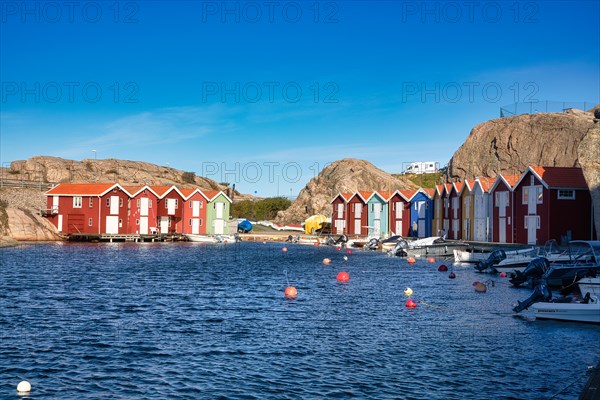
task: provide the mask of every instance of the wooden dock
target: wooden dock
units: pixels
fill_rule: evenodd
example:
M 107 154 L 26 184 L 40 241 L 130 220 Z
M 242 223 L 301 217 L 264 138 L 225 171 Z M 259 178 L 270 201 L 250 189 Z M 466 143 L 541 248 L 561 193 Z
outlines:
M 147 235 L 135 234 L 71 234 L 68 239 L 69 241 L 80 242 L 110 242 L 108 243 L 117 242 L 167 242 L 182 241 L 186 239 L 183 235 L 175 234 L 151 234 Z
M 596 367 L 592 369 L 591 374 L 578 400 L 600 400 L 600 362 Z

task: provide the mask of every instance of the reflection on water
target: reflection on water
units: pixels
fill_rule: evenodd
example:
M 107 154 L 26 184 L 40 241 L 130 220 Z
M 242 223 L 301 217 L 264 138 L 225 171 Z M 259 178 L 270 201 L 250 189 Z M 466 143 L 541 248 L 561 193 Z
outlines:
M 151 244 L 47 244 L 0 250 L 0 398 L 16 398 L 15 387 L 23 378 L 32 382 L 32 398 L 217 398 L 312 398 L 335 397 L 433 399 L 550 398 L 574 381 L 557 399 L 576 398 L 585 383 L 587 365 L 595 365 L 600 357 L 600 326 L 544 321 L 512 316 L 511 304 L 528 296 L 528 291 L 510 288 L 507 281 L 494 277 L 497 285 L 484 294 L 474 292 L 472 281 L 490 279 L 467 268 L 457 268 L 454 281 L 436 270 L 438 264 L 420 263 L 409 265 L 404 260 L 355 250 L 345 262 L 341 251 L 290 244 L 284 254 L 280 244 L 244 243 L 227 246 L 155 243 Z M 411 286 L 418 308 L 406 309 L 403 290 Z M 299 293 L 295 300 L 284 299 L 283 292 L 288 283 L 284 271 Z M 350 272 L 350 282 L 341 285 L 334 278 L 341 269 Z M 332 258 L 331 266 L 321 264 L 324 257 Z

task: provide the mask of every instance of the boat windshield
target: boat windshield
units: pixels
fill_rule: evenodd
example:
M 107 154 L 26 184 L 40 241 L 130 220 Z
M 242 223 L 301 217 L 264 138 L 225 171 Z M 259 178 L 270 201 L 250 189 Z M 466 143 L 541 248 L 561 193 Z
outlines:
M 572 241 L 569 246 L 570 257 L 572 261 L 596 264 L 600 262 L 600 241 L 589 242 L 583 241 Z

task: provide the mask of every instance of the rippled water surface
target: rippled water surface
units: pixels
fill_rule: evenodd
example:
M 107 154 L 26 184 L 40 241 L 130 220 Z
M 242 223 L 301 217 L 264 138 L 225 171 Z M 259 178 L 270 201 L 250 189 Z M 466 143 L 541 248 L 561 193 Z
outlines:
M 16 399 L 16 383 L 25 379 L 32 383 L 31 399 L 236 398 L 295 398 L 504 399 L 576 398 L 585 384 L 587 365 L 596 365 L 600 358 L 600 326 L 535 320 L 511 315 L 511 304 L 530 295 L 528 290 L 509 288 L 507 280 L 477 273 L 470 268 L 456 267 L 456 280 L 436 270 L 439 263 L 408 265 L 404 260 L 356 250 L 344 262 L 343 253 L 333 248 L 292 245 L 283 253 L 282 244 L 244 243 L 226 246 L 188 244 L 45 244 L 0 250 L 0 398 Z M 471 283 L 493 278 L 497 283 L 484 294 L 475 292 Z M 298 288 L 297 300 L 284 299 L 283 291 L 287 284 L 285 270 L 291 284 Z M 404 287 L 412 287 L 418 308 L 406 309 Z M 334 278 L 341 269 L 350 272 L 350 283 L 338 283 Z M 321 262 L 326 256 L 333 260 L 328 267 Z

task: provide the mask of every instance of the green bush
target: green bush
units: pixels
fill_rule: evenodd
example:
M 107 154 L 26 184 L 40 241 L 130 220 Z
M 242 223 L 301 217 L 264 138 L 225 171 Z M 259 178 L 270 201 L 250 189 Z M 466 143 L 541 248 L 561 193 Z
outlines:
M 231 215 L 235 218 L 246 218 L 252 220 L 270 220 L 274 219 L 279 211 L 286 210 L 291 205 L 291 201 L 283 197 L 275 197 L 256 201 L 245 200 L 233 203 L 231 209 Z
M 195 184 L 195 177 L 196 177 L 194 172 L 183 172 L 182 175 L 182 181 L 185 183 Z

